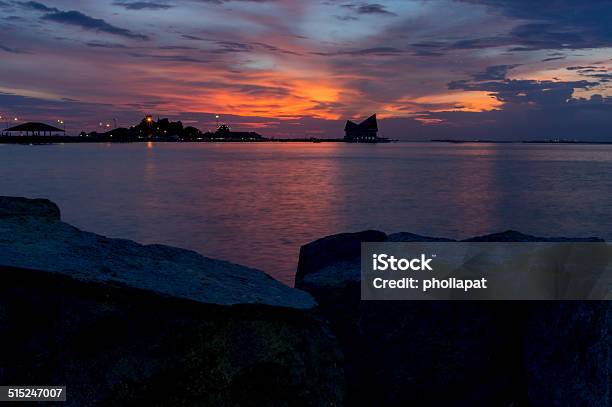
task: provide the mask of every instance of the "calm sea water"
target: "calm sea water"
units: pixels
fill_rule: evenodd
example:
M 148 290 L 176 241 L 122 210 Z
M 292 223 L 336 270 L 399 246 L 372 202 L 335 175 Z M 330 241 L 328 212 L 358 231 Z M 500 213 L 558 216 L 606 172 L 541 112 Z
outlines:
M 292 284 L 300 246 L 319 237 L 335 233 L 373 228 L 389 232 L 406 231 L 420 234 L 460 238 L 512 229 L 536 235 L 597 236 L 612 240 L 612 146 L 584 145 L 395 143 L 374 145 L 351 145 L 335 143 L 189 144 L 143 143 L 139 144 L 76 144 L 41 146 L 0 145 L 0 194 L 48 198 L 60 204 L 64 220 L 86 230 L 114 237 L 128 238 L 145 243 L 163 243 L 193 249 L 206 255 L 262 269 L 288 284 Z

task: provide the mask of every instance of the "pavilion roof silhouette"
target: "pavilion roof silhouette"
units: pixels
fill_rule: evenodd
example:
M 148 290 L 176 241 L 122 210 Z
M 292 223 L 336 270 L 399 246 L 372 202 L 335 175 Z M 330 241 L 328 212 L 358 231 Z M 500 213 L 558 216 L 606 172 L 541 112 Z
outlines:
M 42 123 L 36 122 L 28 122 L 3 130 L 5 132 L 65 132 L 64 130 L 59 128 Z
M 358 124 L 352 121 L 348 120 L 347 121 L 345 127 L 345 131 L 350 130 L 363 129 L 378 130 L 377 123 L 376 114 L 374 114 L 369 117 L 360 123 Z

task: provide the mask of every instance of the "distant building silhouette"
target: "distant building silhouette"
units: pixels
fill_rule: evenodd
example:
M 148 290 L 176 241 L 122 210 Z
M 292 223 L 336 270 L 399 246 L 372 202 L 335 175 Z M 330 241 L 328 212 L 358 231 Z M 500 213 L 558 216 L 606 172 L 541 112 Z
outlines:
M 82 132 L 79 136 L 104 141 L 122 142 L 141 141 L 254 141 L 266 141 L 267 139 L 255 132 L 240 132 L 232 131 L 229 126 L 225 124 L 221 125 L 215 132 L 208 132 L 202 133 L 198 128 L 191 126 L 184 127 L 182 121 L 171 121 L 167 118 L 160 118 L 154 119 L 153 115 L 146 115 L 138 124 L 127 128 L 115 128 L 102 133 L 94 132 L 88 133 Z
M 215 133 L 214 133 L 217 138 L 229 138 L 231 133 L 231 130 L 228 125 L 224 124 L 220 125 L 218 128 Z
M 50 135 L 60 133 L 65 133 L 65 130 L 52 126 L 43 123 L 33 122 L 29 122 L 5 129 L 3 132 L 7 135 L 18 132 L 22 134 L 24 131 L 26 135 L 36 136 L 45 135 Z
M 377 134 L 378 130 L 376 114 L 374 114 L 358 124 L 352 121 L 348 120 L 345 126 L 345 135 L 344 140 L 351 142 L 372 142 L 378 140 Z
M 212 133 L 210 138 L 215 139 L 227 140 L 242 141 L 251 141 L 264 140 L 263 136 L 255 132 L 240 132 L 232 131 L 227 124 L 220 125 L 215 133 Z

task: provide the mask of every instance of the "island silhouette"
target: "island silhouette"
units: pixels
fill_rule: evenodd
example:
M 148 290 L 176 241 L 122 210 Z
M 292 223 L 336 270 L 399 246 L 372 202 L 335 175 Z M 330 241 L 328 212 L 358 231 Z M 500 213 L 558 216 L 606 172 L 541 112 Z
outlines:
M 378 125 L 375 113 L 357 125 L 354 121 L 347 120 L 345 128 L 345 136 L 341 138 L 268 138 L 256 132 L 250 131 L 235 131 L 227 124 L 218 124 L 216 130 L 203 132 L 194 126 L 184 126 L 181 121 L 172 121 L 167 118 L 155 118 L 149 113 L 138 124 L 127 127 L 116 127 L 103 132 L 80 132 L 78 136 L 68 136 L 65 130 L 44 123 L 30 122 L 7 128 L 0 134 L 0 143 L 13 144 L 37 144 L 81 142 L 147 142 L 151 141 L 162 142 L 300 142 L 308 141 L 315 142 L 379 143 L 391 142 L 388 138 L 378 137 Z

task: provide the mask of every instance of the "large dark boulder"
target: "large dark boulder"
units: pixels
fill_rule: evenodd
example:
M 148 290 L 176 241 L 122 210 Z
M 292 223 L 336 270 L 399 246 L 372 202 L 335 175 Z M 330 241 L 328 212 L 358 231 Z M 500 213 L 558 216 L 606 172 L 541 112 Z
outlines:
M 58 206 L 54 203 L 46 199 L 30 199 L 18 197 L 8 197 L 0 196 L 0 218 L 5 217 L 17 217 L 22 216 L 44 218 L 51 220 L 60 220 L 60 211 Z
M 333 335 L 315 313 L 316 303 L 309 294 L 283 285 L 260 271 L 204 257 L 194 252 L 160 245 L 141 245 L 127 240 L 113 239 L 81 231 L 61 221 L 47 202 L 5 198 L 0 200 L 0 338 L 3 350 L 0 354 L 0 384 L 33 384 L 66 385 L 69 406 L 120 405 L 326 406 L 343 404 L 342 354 Z M 34 215 L 29 217 L 28 206 Z
M 342 272 L 348 268 L 338 267 L 340 263 L 346 263 L 349 265 L 359 262 L 360 250 L 362 242 L 382 242 L 387 240 L 387 235 L 383 232 L 372 230 L 361 231 L 363 232 L 351 233 L 345 233 L 329 236 L 322 238 L 303 246 L 300 251 L 297 270 L 295 278 L 296 285 L 304 283 L 305 278 L 312 278 L 314 274 L 319 274 L 324 272 L 329 267 L 336 268 L 332 274 L 335 281 L 340 281 L 346 279 L 354 279 L 352 274 L 349 273 L 341 277 L 337 274 Z M 355 278 L 359 281 L 359 275 Z
M 321 239 L 302 247 L 299 265 L 310 264 L 305 260 L 309 255 L 327 259 L 320 268 L 298 269 L 298 275 L 302 275 L 301 281 L 296 280 L 296 286 L 313 294 L 319 303 L 322 312 L 329 321 L 345 352 L 345 371 L 347 382 L 347 405 L 405 405 L 408 401 L 420 406 L 484 406 L 517 404 L 525 399 L 525 394 L 517 391 L 522 385 L 514 382 L 513 375 L 496 371 L 515 369 L 516 354 L 506 345 L 512 341 L 511 321 L 498 321 L 499 311 L 466 302 L 442 302 L 360 301 L 360 244 L 354 244 L 364 233 L 344 234 Z M 445 241 L 450 239 L 428 237 L 407 233 L 398 233 L 381 240 L 410 242 Z M 353 250 L 351 254 L 344 252 L 339 261 L 332 261 L 336 246 L 345 247 L 341 239 L 348 239 Z M 512 363 L 503 363 L 501 359 L 512 359 Z M 369 232 L 365 241 L 373 241 Z
M 344 350 L 347 385 L 346 405 L 404 405 L 408 402 L 419 406 L 501 406 L 557 405 L 554 400 L 587 400 L 574 390 L 563 388 L 563 383 L 545 382 L 547 369 L 554 369 L 567 373 L 549 372 L 554 377 L 569 379 L 571 371 L 591 367 L 601 383 L 609 377 L 602 359 L 609 358 L 609 352 L 602 352 L 591 358 L 599 360 L 571 367 L 571 356 L 562 354 L 562 348 L 569 346 L 561 337 L 556 341 L 534 339 L 552 324 L 541 320 L 551 317 L 545 312 L 533 312 L 542 305 L 529 302 L 405 301 L 360 301 L 360 245 L 354 242 L 364 237 L 363 233 L 343 234 L 320 239 L 302 247 L 296 287 L 312 293 L 319 303 L 322 314 L 328 319 Z M 609 323 L 598 310 L 591 309 L 598 316 L 585 319 L 580 317 L 564 318 L 559 323 L 567 325 L 564 329 L 579 328 L 575 323 L 597 320 L 596 328 L 577 330 L 570 345 L 584 353 L 589 347 L 603 348 Z M 469 239 L 475 241 L 602 241 L 598 239 L 539 238 L 511 231 Z M 382 241 L 410 242 L 445 241 L 450 239 L 425 237 L 408 233 L 396 233 L 382 240 L 383 232 L 377 232 Z M 557 363 L 547 364 L 538 358 L 555 348 Z M 341 256 L 334 260 L 334 248 L 350 246 L 353 252 L 343 251 Z M 577 315 L 577 306 L 566 307 L 570 315 Z M 577 376 L 576 381 L 585 384 L 585 374 Z M 609 400 L 609 392 L 598 400 Z M 371 232 L 366 232 L 367 241 L 371 241 Z M 596 402 L 593 390 L 588 397 Z M 552 315 L 561 315 L 553 308 Z
M 524 338 L 524 356 L 530 402 L 535 406 L 585 406 L 606 407 L 612 405 L 612 307 L 608 301 L 591 301 L 587 302 L 551 302 L 539 304 L 533 308 L 527 323 Z
M 548 301 L 544 302 L 509 303 L 506 306 L 511 310 L 521 307 L 524 315 L 521 319 L 522 360 L 523 366 L 522 372 L 527 389 L 529 403 L 533 406 L 591 406 L 602 407 L 612 405 L 612 376 L 610 370 L 612 366 L 612 307 L 608 301 Z M 513 231 L 499 233 L 471 238 L 465 241 L 484 242 L 604 242 L 599 238 L 536 237 Z
M 557 242 L 561 243 L 576 242 L 582 243 L 603 242 L 605 241 L 603 239 L 596 237 L 588 237 L 584 238 L 574 237 L 540 237 L 521 233 L 521 232 L 510 230 L 508 230 L 503 232 L 469 238 L 464 240 L 466 242 Z

